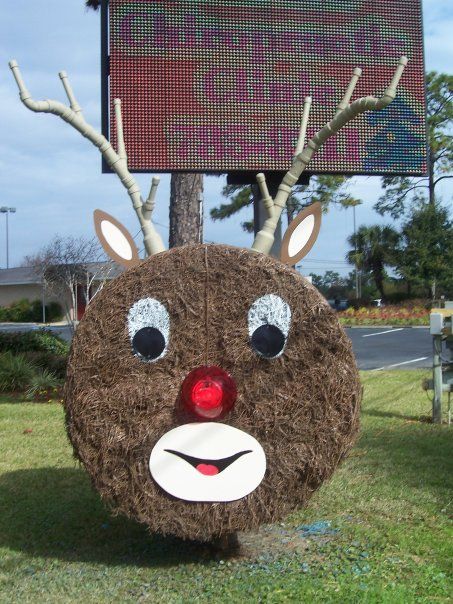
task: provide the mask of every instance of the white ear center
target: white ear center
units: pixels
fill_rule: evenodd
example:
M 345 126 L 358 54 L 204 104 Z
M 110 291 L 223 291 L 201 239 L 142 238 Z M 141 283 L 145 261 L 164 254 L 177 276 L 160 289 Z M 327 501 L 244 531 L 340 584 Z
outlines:
M 313 214 L 310 214 L 296 227 L 291 235 L 290 240 L 288 246 L 288 255 L 291 257 L 295 256 L 307 243 L 313 231 L 315 223 L 315 218 Z
M 122 258 L 126 260 L 131 260 L 133 256 L 133 252 L 127 239 L 118 227 L 112 223 L 106 220 L 102 220 L 100 226 L 102 234 L 115 253 Z

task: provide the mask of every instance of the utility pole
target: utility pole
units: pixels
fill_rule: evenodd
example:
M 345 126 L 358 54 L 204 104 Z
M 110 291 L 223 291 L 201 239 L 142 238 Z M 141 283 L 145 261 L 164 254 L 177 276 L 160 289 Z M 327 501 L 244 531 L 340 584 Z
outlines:
M 6 267 L 8 270 L 9 266 L 9 228 L 8 217 L 9 213 L 15 213 L 17 208 L 11 207 L 2 206 L 1 208 L 0 206 L 0 212 L 5 214 L 6 216 Z
M 356 299 L 360 298 L 359 297 L 359 279 L 357 261 L 357 251 L 356 228 L 356 216 L 355 205 L 353 205 L 353 220 L 354 242 L 355 264 L 355 281 Z

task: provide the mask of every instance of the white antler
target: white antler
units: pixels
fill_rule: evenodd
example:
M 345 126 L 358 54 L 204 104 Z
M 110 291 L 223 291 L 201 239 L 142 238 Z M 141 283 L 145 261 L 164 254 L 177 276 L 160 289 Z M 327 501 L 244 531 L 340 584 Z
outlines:
M 268 211 L 268 217 L 265 221 L 261 230 L 257 234 L 251 249 L 268 255 L 274 241 L 274 235 L 277 224 L 292 189 L 316 152 L 331 136 L 335 134 L 346 124 L 358 115 L 369 110 L 379 110 L 385 108 L 395 97 L 398 84 L 408 60 L 404 55 L 400 60 L 391 82 L 381 98 L 370 96 L 360 98 L 349 104 L 356 84 L 361 74 L 361 70 L 356 67 L 343 99 L 339 104 L 334 118 L 313 136 L 302 149 L 311 98 L 307 96 L 304 106 L 304 114 L 295 155 L 290 168 L 284 177 L 272 205 L 267 199 Z M 262 193 L 267 190 L 264 180 L 264 175 L 258 174 L 257 179 Z
M 90 125 L 85 120 L 73 92 L 66 72 L 62 71 L 59 75 L 70 103 L 69 107 L 57 101 L 51 100 L 35 101 L 26 87 L 17 62 L 13 59 L 9 63 L 20 92 L 20 98 L 26 107 L 35 112 L 53 113 L 71 125 L 98 148 L 108 165 L 119 177 L 130 197 L 139 221 L 143 235 L 145 249 L 148 255 L 152 255 L 164 251 L 165 247 L 151 220 L 151 216 L 154 205 L 154 197 L 157 184 L 154 178 L 150 195 L 145 208 L 137 182 L 128 169 L 126 151 L 124 141 L 121 110 L 121 102 L 118 98 L 114 100 L 115 119 L 118 144 L 118 154 L 113 148 L 110 142 Z

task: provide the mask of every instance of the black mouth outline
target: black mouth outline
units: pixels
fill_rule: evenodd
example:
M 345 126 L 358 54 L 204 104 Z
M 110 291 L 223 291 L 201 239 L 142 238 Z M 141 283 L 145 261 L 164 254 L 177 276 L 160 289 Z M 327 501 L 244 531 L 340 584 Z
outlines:
M 219 470 L 219 474 L 228 467 L 235 461 L 244 455 L 253 452 L 252 450 L 248 450 L 240 452 L 226 458 L 214 460 L 210 459 L 203 459 L 195 457 L 173 450 L 165 449 L 164 451 L 174 455 L 182 459 L 192 465 L 196 470 L 198 465 L 203 464 L 215 466 Z

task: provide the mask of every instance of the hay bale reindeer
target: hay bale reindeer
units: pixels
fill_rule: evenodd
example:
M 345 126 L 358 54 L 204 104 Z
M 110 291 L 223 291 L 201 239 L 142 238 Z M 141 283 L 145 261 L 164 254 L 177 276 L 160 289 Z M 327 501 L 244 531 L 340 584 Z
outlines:
M 142 227 L 148 259 L 141 261 L 131 235 L 113 217 L 96 210 L 96 231 L 109 255 L 128 269 L 103 289 L 90 305 L 74 336 L 65 389 L 66 426 L 77 457 L 84 464 L 96 489 L 113 509 L 146 524 L 153 532 L 206 541 L 275 521 L 306 503 L 314 491 L 329 477 L 351 446 L 357 431 L 361 389 L 350 343 L 325 299 L 292 266 L 311 249 L 320 227 L 321 211 L 319 203 L 306 209 L 293 223 L 283 239 L 282 262 L 267 255 L 272 245 L 275 227 L 293 186 L 319 147 L 356 115 L 367 110 L 383 108 L 391 102 L 407 59 L 401 59 L 391 84 L 382 98 L 366 97 L 349 103 L 361 70 L 356 70 L 334 118 L 303 147 L 310 102 L 306 100 L 298 145 L 292 163 L 274 199 L 270 198 L 263 175 L 257 175 L 268 216 L 250 251 L 225 245 L 191 245 L 166 251 L 150 220 L 157 186 L 156 179 L 145 202 L 127 166 L 119 101 L 115 101 L 118 154 L 106 139 L 85 122 L 65 74 L 61 75 L 71 107 L 52 101 L 33 102 L 23 82 L 16 62 L 10 62 L 24 103 L 32 110 L 56 113 L 96 144 L 129 192 Z

